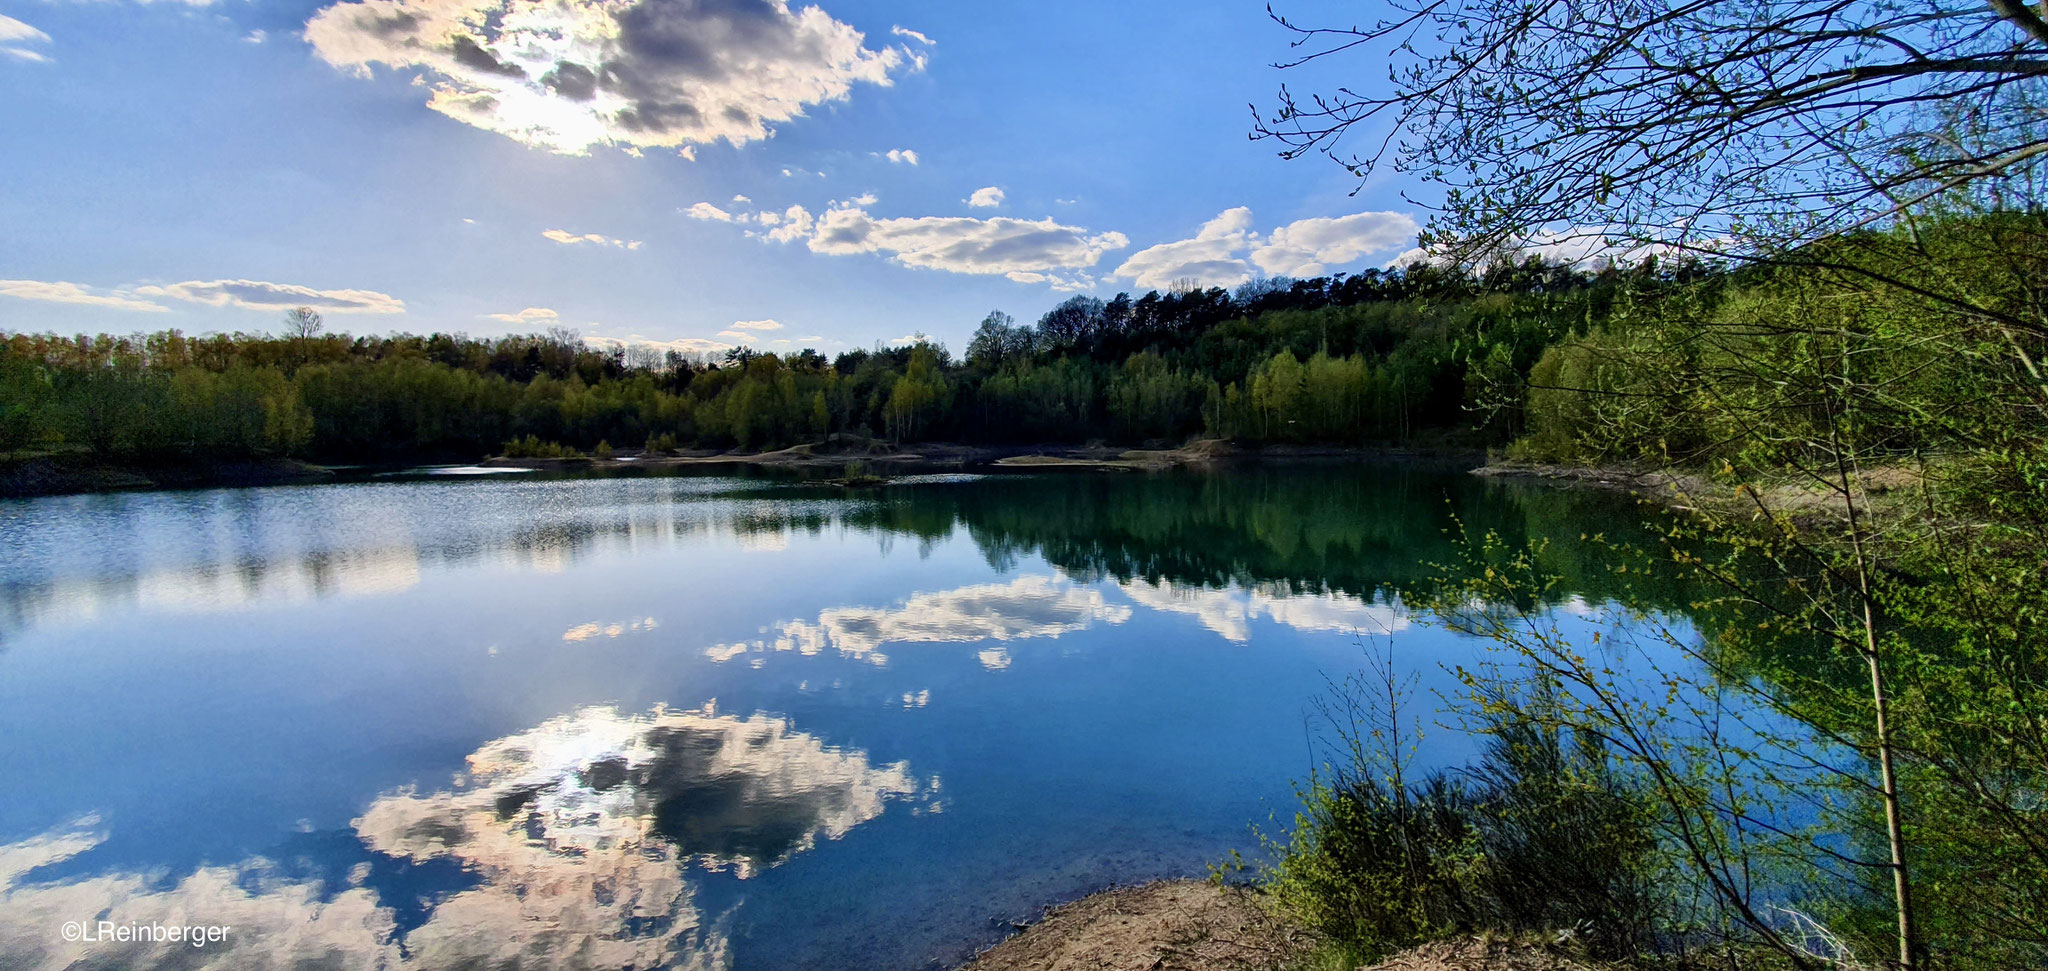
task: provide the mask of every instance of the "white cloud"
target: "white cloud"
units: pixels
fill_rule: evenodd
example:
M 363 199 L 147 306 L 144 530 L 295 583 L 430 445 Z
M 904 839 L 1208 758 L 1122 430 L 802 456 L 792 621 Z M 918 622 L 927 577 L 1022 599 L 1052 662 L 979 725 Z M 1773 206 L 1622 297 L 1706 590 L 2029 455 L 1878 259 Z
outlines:
M 936 45 L 936 41 L 921 32 L 898 25 L 891 28 L 891 33 L 896 36 L 906 37 L 926 45 Z
M 265 43 L 268 38 L 267 31 L 260 29 L 254 29 L 247 34 L 242 38 L 245 43 L 256 44 L 260 44 Z
M 829 255 L 879 253 L 907 266 L 973 275 L 998 275 L 1023 283 L 1046 283 L 1057 289 L 1093 288 L 1096 281 L 1080 271 L 1097 263 L 1103 253 L 1128 246 L 1128 238 L 1117 232 L 1092 233 L 1085 228 L 1062 225 L 1049 218 L 1035 221 L 1004 217 L 942 217 L 876 218 L 865 208 L 876 201 L 872 193 L 832 203 L 824 212 L 815 214 L 798 204 L 782 212 L 731 213 L 702 202 L 684 211 L 700 220 L 760 225 L 766 229 L 746 231 L 746 236 L 784 243 L 803 241 L 811 251 Z
M 969 206 L 979 208 L 990 208 L 1000 206 L 1005 198 L 1005 193 L 1000 187 L 990 186 L 975 190 L 966 201 Z
M 785 212 L 761 211 L 751 213 L 740 211 L 729 211 L 709 202 L 699 202 L 681 211 L 696 220 L 735 224 L 752 224 L 768 227 L 777 226 L 787 222 L 805 225 L 804 233 L 808 231 L 808 212 L 800 206 L 793 206 Z M 872 202 L 875 198 L 871 192 L 850 201 L 857 204 L 864 200 Z M 760 235 L 750 230 L 748 236 Z M 771 232 L 770 237 L 782 239 Z M 741 196 L 739 200 L 750 201 Z M 835 203 L 841 206 L 848 203 Z
M 159 304 L 138 298 L 126 291 L 116 290 L 95 291 L 82 285 L 68 282 L 51 282 L 24 280 L 0 280 L 0 295 L 19 299 L 110 308 L 124 310 L 148 312 L 163 312 L 169 309 Z
M 717 355 L 733 348 L 734 344 L 702 338 L 687 338 L 668 340 L 656 340 L 635 334 L 624 338 L 585 336 L 584 343 L 594 349 L 603 350 L 618 348 L 629 350 L 644 349 L 659 353 L 671 350 L 690 355 Z
M 1321 276 L 1331 266 L 1351 263 L 1371 253 L 1382 253 L 1412 244 L 1421 228 L 1412 216 L 1394 212 L 1364 212 L 1336 218 L 1319 217 L 1300 220 L 1275 230 L 1264 244 L 1251 252 L 1251 261 L 1268 274 L 1301 277 Z
M 695 219 L 708 221 L 731 222 L 735 219 L 733 214 L 708 202 L 699 202 L 688 208 L 685 213 Z
M 1252 214 L 1249 208 L 1240 207 L 1227 210 L 1205 224 L 1193 238 L 1152 246 L 1135 253 L 1114 271 L 1112 275 L 1133 279 L 1140 287 L 1163 290 L 1182 279 L 1191 279 L 1201 286 L 1231 286 L 1249 279 L 1253 274 L 1241 254 L 1252 245 L 1256 235 L 1251 232 Z
M 482 315 L 486 318 L 508 323 L 523 324 L 554 323 L 559 319 L 559 315 L 555 310 L 541 307 L 528 307 L 516 313 L 510 314 L 501 313 Z
M 885 153 L 885 157 L 892 163 L 906 164 L 916 167 L 919 163 L 919 155 L 915 150 L 905 149 L 892 149 Z
M 0 15 L 0 43 L 7 43 L 25 41 L 47 43 L 52 39 L 42 31 L 21 21 L 5 15 Z
M 782 214 L 774 220 L 769 219 L 770 213 L 759 214 L 759 218 L 763 225 L 772 225 L 776 227 L 765 234 L 768 239 L 778 242 L 789 242 L 807 237 L 814 227 L 814 217 L 801 205 L 792 205 Z
M 874 218 L 863 208 L 842 206 L 819 215 L 806 243 L 812 251 L 832 255 L 882 253 L 907 266 L 973 275 L 1038 275 L 1022 282 L 1042 282 L 1053 279 L 1057 271 L 1073 271 L 1094 265 L 1103 253 L 1129 245 L 1126 237 L 1116 232 L 1090 234 L 1086 229 L 1063 225 L 1049 219 L 1033 221 L 1004 217 L 984 219 L 969 217 Z
M 247 280 L 217 280 L 213 281 L 191 281 L 161 286 L 139 286 L 132 292 L 143 297 L 170 298 L 219 307 L 280 311 L 305 306 L 327 313 L 397 314 L 405 312 L 405 306 L 402 300 L 380 292 L 354 289 L 322 290 L 302 286 Z
M 735 194 L 731 201 L 735 204 L 746 204 L 752 202 L 751 198 L 743 194 Z
M 754 331 L 761 332 L 782 330 L 785 325 L 772 319 L 744 321 L 737 321 L 730 325 L 733 331 Z
M 792 10 L 786 0 L 557 0 L 363 0 L 330 4 L 309 19 L 304 36 L 325 62 L 367 77 L 374 64 L 419 75 L 431 94 L 426 106 L 461 122 L 557 153 L 584 154 L 594 145 L 684 148 L 723 139 L 735 145 L 770 137 L 773 126 L 802 116 L 809 107 L 847 99 L 855 84 L 890 85 L 892 71 L 921 65 L 923 56 L 903 47 L 866 48 L 864 34 L 812 5 Z
M 51 59 L 41 52 L 29 49 L 29 45 L 50 44 L 51 37 L 42 31 L 21 21 L 5 15 L 0 15 L 0 54 L 20 60 L 35 62 L 46 62 Z
M 1501 248 L 1490 249 L 1479 255 L 1461 257 L 1465 263 L 1486 263 L 1497 257 L 1519 260 L 1530 256 L 1539 257 L 1549 264 L 1571 266 L 1583 270 L 1598 270 L 1613 265 L 1631 265 L 1652 257 L 1671 257 L 1702 254 L 1698 250 L 1715 251 L 1734 243 L 1729 237 L 1719 237 L 1693 243 L 1689 249 L 1616 231 L 1613 227 L 1593 226 L 1575 226 L 1539 231 Z M 1386 262 L 1386 267 L 1403 268 L 1419 262 L 1449 267 L 1460 262 L 1460 255 L 1445 247 L 1417 248 L 1406 249 Z
M 1162 289 L 1182 280 L 1193 280 L 1197 286 L 1230 286 L 1250 280 L 1259 271 L 1275 275 L 1318 276 L 1335 266 L 1354 262 L 1369 254 L 1386 252 L 1411 242 L 1420 228 L 1411 215 L 1392 212 L 1367 212 L 1338 217 L 1313 217 L 1284 225 L 1263 236 L 1253 229 L 1253 214 L 1249 208 L 1237 207 L 1218 214 L 1189 239 L 1159 244 L 1135 253 L 1113 272 L 1115 276 L 1132 279 L 1141 287 Z
M 549 229 L 540 233 L 543 237 L 562 245 L 593 244 L 600 247 L 607 246 L 629 250 L 639 250 L 643 242 L 636 240 L 624 240 L 593 233 L 579 235 L 561 229 Z
M 0 15 L 0 43 L 51 43 L 50 35 L 17 19 L 4 15 Z

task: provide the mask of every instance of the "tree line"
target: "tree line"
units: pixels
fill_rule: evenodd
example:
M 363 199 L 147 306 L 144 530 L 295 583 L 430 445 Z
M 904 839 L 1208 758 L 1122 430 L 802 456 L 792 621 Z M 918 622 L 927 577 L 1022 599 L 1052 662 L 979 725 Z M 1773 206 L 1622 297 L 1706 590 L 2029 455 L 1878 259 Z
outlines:
M 1028 325 L 996 311 L 981 321 L 961 356 L 928 339 L 825 356 L 813 349 L 778 354 L 739 346 L 719 356 L 589 347 L 570 329 L 487 339 L 455 334 L 365 336 L 325 333 L 316 312 L 288 313 L 284 334 L 0 335 L 0 450 L 85 447 L 100 454 L 149 460 L 295 456 L 345 461 L 482 456 L 528 440 L 566 451 L 644 446 L 767 449 L 847 434 L 895 441 L 1180 443 L 1198 434 L 1258 442 L 1378 443 L 1419 441 L 1504 442 L 1522 429 L 1521 401 L 1501 401 L 1494 376 L 1520 376 L 1551 344 L 1605 316 L 1617 294 L 1649 277 L 1679 280 L 1702 268 L 1583 271 L 1531 259 L 1473 273 L 1427 265 L 1305 280 L 1266 279 L 1240 286 L 1067 299 Z

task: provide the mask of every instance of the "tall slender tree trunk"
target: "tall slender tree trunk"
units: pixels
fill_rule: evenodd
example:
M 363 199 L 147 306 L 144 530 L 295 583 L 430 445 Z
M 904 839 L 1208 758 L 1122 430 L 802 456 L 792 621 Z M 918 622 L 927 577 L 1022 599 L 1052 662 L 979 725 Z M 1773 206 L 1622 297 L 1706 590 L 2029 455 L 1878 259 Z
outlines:
M 1889 700 L 1878 646 L 1867 563 L 1852 496 L 1849 501 L 1852 542 L 1856 559 L 1859 596 L 1862 601 L 1863 652 L 1870 678 L 1882 797 L 1884 805 L 1895 902 L 1900 969 L 1915 971 L 1920 967 L 1919 938 L 1912 907 L 1912 898 L 1902 821 L 1901 803 L 1894 765 L 1894 752 L 1889 730 Z
M 1904 855 L 1905 847 L 1888 721 L 1888 699 L 1872 626 L 1871 610 L 1867 601 L 1864 606 L 1866 641 L 1865 655 L 1871 680 L 1881 778 L 1893 877 L 1900 968 L 1912 971 L 1918 967 L 1918 935 L 1912 910 L 1910 881 Z
M 1845 346 L 1841 364 L 1842 402 L 1831 417 L 1830 439 L 1846 513 L 1862 616 L 1863 639 L 1862 652 L 1870 675 L 1882 799 L 1884 804 L 1897 924 L 1898 964 L 1902 971 L 1919 971 L 1920 940 L 1913 912 L 1911 887 L 1889 721 L 1888 699 L 1878 642 L 1869 557 L 1863 537 L 1864 518 L 1860 514 L 1855 490 L 1860 481 L 1859 461 L 1852 445 L 1845 446 L 1841 438 L 1855 400 Z

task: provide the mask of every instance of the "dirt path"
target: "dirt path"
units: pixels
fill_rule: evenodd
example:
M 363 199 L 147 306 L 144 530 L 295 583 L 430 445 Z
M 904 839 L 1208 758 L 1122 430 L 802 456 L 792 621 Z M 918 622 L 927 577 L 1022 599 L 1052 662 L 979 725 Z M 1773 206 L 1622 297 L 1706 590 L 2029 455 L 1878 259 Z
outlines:
M 979 956 L 965 971 L 1248 971 L 1278 968 L 1314 945 L 1313 937 L 1267 914 L 1249 893 L 1194 881 L 1169 881 L 1103 892 L 1051 910 L 1044 920 Z

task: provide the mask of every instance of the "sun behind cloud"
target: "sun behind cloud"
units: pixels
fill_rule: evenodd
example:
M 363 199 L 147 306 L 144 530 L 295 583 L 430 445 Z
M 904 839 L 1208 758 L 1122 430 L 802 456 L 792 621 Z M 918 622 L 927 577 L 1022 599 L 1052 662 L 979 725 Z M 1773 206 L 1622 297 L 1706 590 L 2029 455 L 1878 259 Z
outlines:
M 368 78 L 375 65 L 414 75 L 431 93 L 426 107 L 470 125 L 552 152 L 581 156 L 600 143 L 625 149 L 670 148 L 694 158 L 693 145 L 724 140 L 736 146 L 769 137 L 775 125 L 800 117 L 811 107 L 848 98 L 855 84 L 889 85 L 897 71 L 922 68 L 925 56 L 900 45 L 869 49 L 863 33 L 813 5 L 791 10 L 786 0 L 553 0 L 357 0 L 322 7 L 307 23 L 304 37 L 325 62 Z

